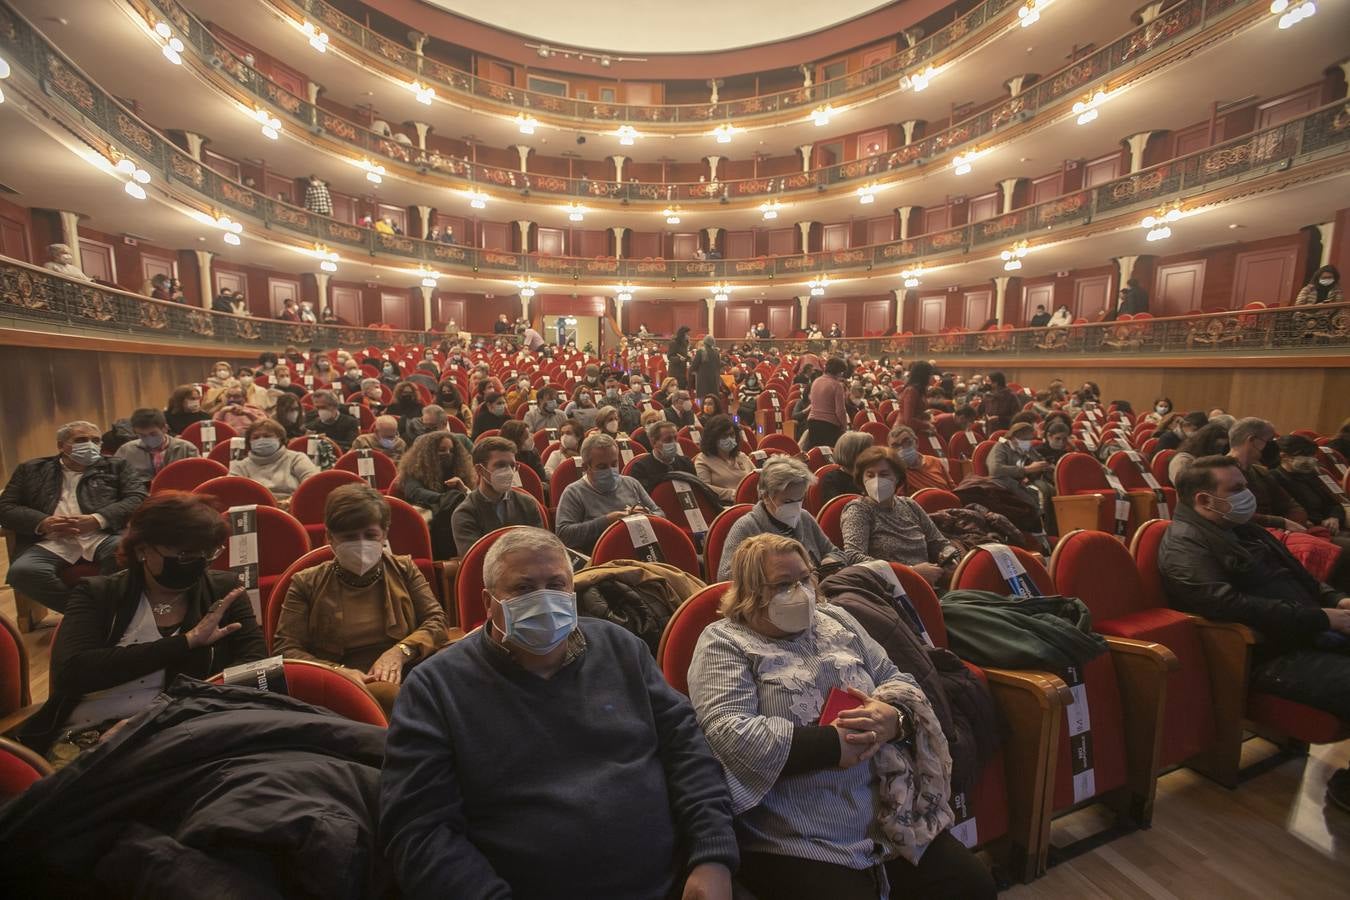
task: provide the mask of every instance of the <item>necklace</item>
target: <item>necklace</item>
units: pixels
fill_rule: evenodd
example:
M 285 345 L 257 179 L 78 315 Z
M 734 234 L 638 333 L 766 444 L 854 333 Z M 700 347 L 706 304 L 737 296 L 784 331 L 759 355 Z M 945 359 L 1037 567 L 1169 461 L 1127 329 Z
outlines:
M 171 601 L 167 603 L 151 603 L 152 613 L 157 616 L 165 616 L 169 614 L 173 611 L 176 602 L 176 598 L 175 601 Z

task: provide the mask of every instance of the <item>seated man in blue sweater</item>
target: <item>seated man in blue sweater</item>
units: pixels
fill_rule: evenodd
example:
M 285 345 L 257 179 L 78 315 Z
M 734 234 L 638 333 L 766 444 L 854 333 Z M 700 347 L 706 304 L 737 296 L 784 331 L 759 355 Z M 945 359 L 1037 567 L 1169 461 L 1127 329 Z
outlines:
M 498 538 L 483 563 L 488 623 L 415 669 L 400 693 L 388 734 L 381 788 L 381 835 L 405 898 L 668 898 L 682 880 L 684 900 L 731 897 L 731 871 L 739 863 L 730 802 L 721 770 L 699 729 L 689 702 L 666 683 L 643 642 L 619 626 L 589 617 L 578 624 L 571 566 L 562 542 L 545 530 L 521 527 Z

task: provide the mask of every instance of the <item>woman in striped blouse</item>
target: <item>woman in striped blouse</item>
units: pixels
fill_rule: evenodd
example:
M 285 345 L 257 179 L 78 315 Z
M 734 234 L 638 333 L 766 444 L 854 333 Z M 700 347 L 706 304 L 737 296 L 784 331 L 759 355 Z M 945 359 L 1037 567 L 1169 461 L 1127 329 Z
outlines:
M 724 618 L 708 626 L 699 639 L 689 672 L 690 695 L 699 721 L 727 776 L 741 851 L 740 881 L 760 899 L 829 897 L 843 900 L 912 897 L 992 898 L 997 894 L 990 873 L 949 831 L 953 818 L 949 803 L 951 763 L 946 742 L 929 703 L 912 678 L 899 672 L 880 647 L 843 608 L 819 600 L 808 557 L 799 542 L 777 534 L 758 534 L 744 541 L 734 553 L 731 584 L 720 606 Z M 852 706 L 827 723 L 820 718 L 833 689 L 849 697 Z

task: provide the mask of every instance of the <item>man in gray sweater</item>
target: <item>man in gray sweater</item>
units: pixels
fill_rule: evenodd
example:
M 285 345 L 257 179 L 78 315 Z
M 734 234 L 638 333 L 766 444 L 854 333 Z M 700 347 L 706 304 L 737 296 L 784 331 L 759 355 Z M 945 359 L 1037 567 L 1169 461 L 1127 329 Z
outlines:
M 556 533 L 568 547 L 587 555 L 591 554 L 597 540 L 610 524 L 634 513 L 662 515 L 661 510 L 636 479 L 620 474 L 623 466 L 617 442 L 607 434 L 597 433 L 585 438 L 580 449 L 583 476 L 565 489 L 559 498 L 555 524 Z

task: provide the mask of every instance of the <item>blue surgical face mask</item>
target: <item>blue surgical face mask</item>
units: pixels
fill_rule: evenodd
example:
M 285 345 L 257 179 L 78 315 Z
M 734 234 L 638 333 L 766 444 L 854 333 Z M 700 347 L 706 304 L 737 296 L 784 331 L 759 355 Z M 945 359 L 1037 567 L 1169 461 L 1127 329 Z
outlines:
M 396 435 L 392 437 L 379 437 L 378 442 L 380 446 L 387 449 L 391 449 L 395 446 L 398 439 Z
M 921 455 L 918 449 L 914 446 L 900 447 L 900 455 L 904 463 L 908 466 L 917 466 L 921 460 Z
M 500 630 L 503 639 L 534 655 L 547 654 L 564 642 L 577 625 L 576 595 L 572 592 L 542 589 L 499 601 L 504 624 Z
M 165 435 L 161 432 L 154 433 L 141 436 L 140 441 L 141 445 L 146 449 L 155 450 L 161 447 L 165 441 Z
M 719 450 L 725 453 L 729 453 L 738 446 L 737 440 L 733 437 L 726 437 L 719 439 L 718 444 Z
M 99 441 L 79 442 L 75 443 L 69 453 L 71 459 L 81 465 L 88 466 L 98 461 L 102 456 Z
M 280 441 L 274 437 L 259 437 L 253 439 L 250 445 L 250 450 L 253 455 L 260 457 L 270 457 L 277 453 L 281 445 Z
M 619 483 L 620 473 L 617 468 L 610 467 L 591 470 L 590 476 L 593 487 L 603 493 L 611 493 L 616 489 Z
M 1250 489 L 1245 488 L 1238 492 L 1231 494 L 1226 498 L 1214 498 L 1226 501 L 1229 507 L 1227 511 L 1221 514 L 1226 521 L 1235 525 L 1245 524 L 1250 521 L 1257 511 L 1258 501 Z

